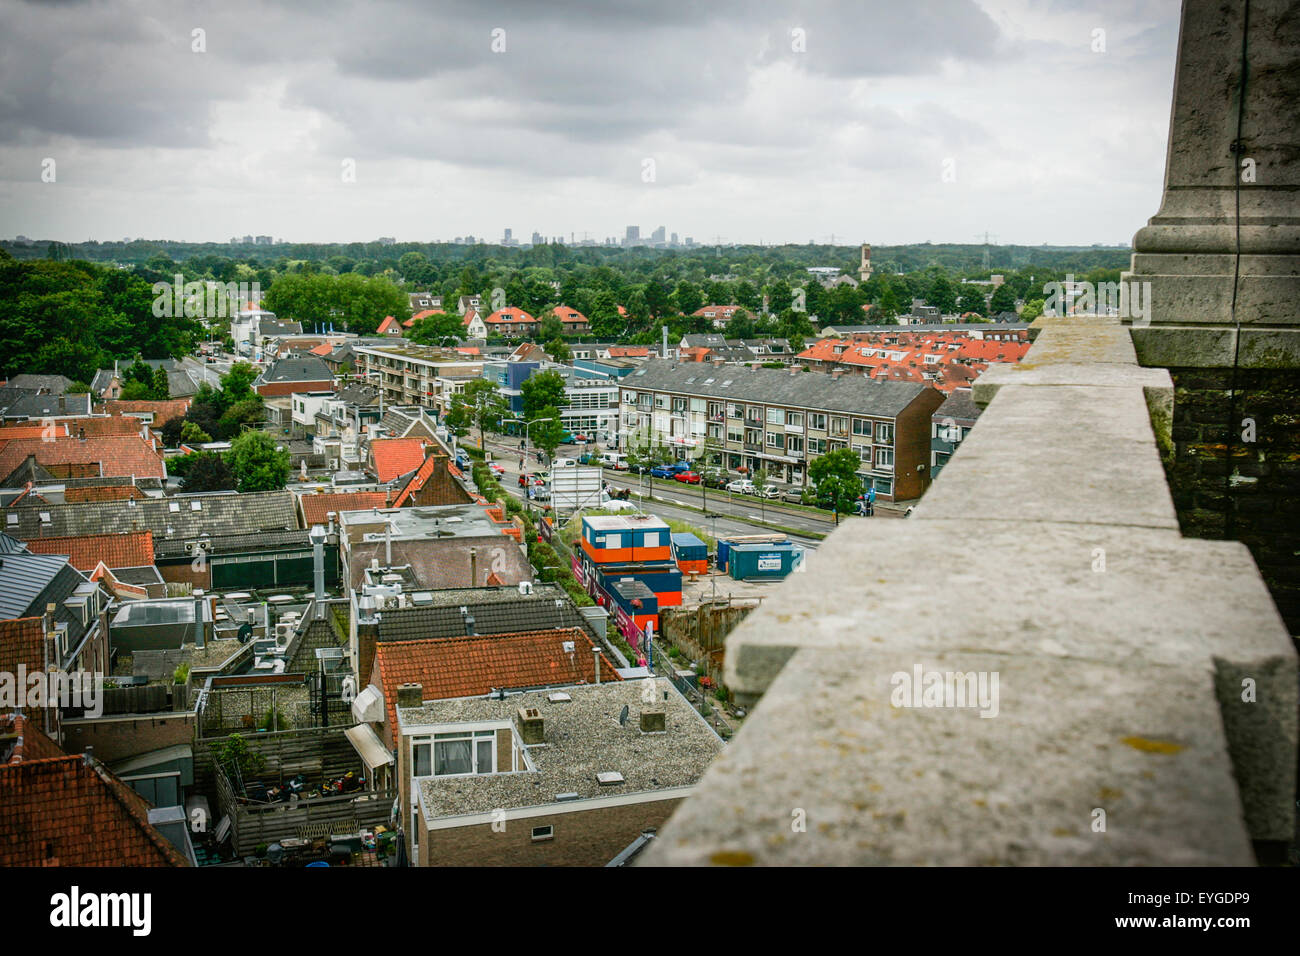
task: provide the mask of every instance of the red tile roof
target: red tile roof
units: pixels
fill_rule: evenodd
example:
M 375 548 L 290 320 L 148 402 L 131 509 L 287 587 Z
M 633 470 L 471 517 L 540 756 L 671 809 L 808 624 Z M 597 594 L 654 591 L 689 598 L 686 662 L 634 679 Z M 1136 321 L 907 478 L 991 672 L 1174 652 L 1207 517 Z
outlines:
M 105 408 L 109 415 L 118 415 L 128 413 L 153 413 L 153 423 L 160 426 L 171 418 L 184 416 L 191 403 L 191 399 L 153 400 L 110 400 L 105 403 Z
M 67 422 L 59 422 L 48 425 L 10 425 L 0 426 L 0 441 L 4 441 L 25 438 L 38 438 L 68 435 Z
M 387 334 L 394 331 L 399 331 L 401 326 L 394 316 L 390 315 L 385 317 L 377 329 L 377 333 L 382 334 Z
M 404 683 L 421 683 L 424 701 L 485 695 L 495 688 L 519 688 L 592 682 L 594 670 L 593 642 L 581 628 L 555 628 L 546 630 L 473 637 L 377 643 L 375 674 L 385 699 L 390 729 L 396 734 L 396 706 L 398 687 Z M 611 662 L 601 653 L 601 681 L 616 681 L 621 679 Z M 564 652 L 564 642 L 574 642 L 573 654 Z
M 64 494 L 64 503 L 103 502 L 146 498 L 145 493 L 135 485 L 92 485 L 77 487 L 65 487 Z
M 311 354 L 321 357 L 329 356 L 335 348 L 326 342 L 309 350 L 310 354 Z
M 75 471 L 102 477 L 164 477 L 163 459 L 150 445 L 134 434 L 80 439 L 72 437 L 57 437 L 52 440 L 40 439 L 20 439 L 7 441 L 0 449 L 0 480 L 14 472 L 30 455 L 34 455 L 38 463 L 47 468 L 63 466 L 90 466 Z
M 509 325 L 523 323 L 531 323 L 536 321 L 532 315 L 521 309 L 512 306 L 496 311 L 487 316 L 484 320 L 487 325 Z
M 11 735 L 15 739 L 7 760 L 4 757 L 4 751 L 0 747 L 0 760 L 5 764 L 16 764 L 26 760 L 36 760 L 67 755 L 47 736 L 39 728 L 38 723 L 31 718 L 20 713 L 14 713 L 6 716 L 0 714 L 0 737 Z
M 557 305 L 552 310 L 553 315 L 563 322 L 572 323 L 588 323 L 589 321 L 585 315 L 577 310 L 564 305 Z
M 44 670 L 45 662 L 43 621 L 39 616 L 0 621 L 0 673 L 15 674 L 22 664 L 29 673 Z
M 148 821 L 149 804 L 110 772 L 81 756 L 63 756 L 21 761 L 0 766 L 0 852 L 0 866 L 187 866 L 185 858 Z
M 299 497 L 305 521 L 308 526 L 328 524 L 328 512 L 338 513 L 345 511 L 365 510 L 388 507 L 388 495 L 384 492 L 343 492 L 339 493 L 305 494 Z
M 426 457 L 415 473 L 402 489 L 394 503 L 393 507 L 401 507 L 433 477 L 438 467 L 447 465 L 449 460 L 437 454 Z
M 140 418 L 124 416 L 102 416 L 77 419 L 69 424 L 69 434 L 80 438 L 83 433 L 86 438 L 122 435 L 141 435 L 147 426 L 146 422 Z M 152 426 L 160 428 L 163 422 L 155 419 Z
M 69 556 L 70 562 L 77 570 L 85 572 L 93 571 L 101 562 L 111 569 L 149 566 L 154 564 L 154 549 L 151 531 L 68 536 L 56 536 L 33 539 L 25 542 L 29 551 L 34 553 Z
M 371 443 L 371 452 L 378 481 L 382 483 L 386 483 L 417 469 L 423 464 L 425 459 L 424 450 L 426 440 L 415 438 L 378 439 Z
M 609 355 L 611 358 L 622 357 L 645 357 L 649 356 L 650 352 L 649 348 L 644 346 L 614 346 L 609 349 Z

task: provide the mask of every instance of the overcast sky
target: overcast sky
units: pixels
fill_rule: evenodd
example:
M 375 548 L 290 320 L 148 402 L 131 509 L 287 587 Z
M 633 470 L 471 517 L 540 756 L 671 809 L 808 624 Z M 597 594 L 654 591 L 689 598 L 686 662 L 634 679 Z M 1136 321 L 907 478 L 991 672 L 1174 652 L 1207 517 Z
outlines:
M 217 241 L 264 233 L 294 241 L 435 240 L 470 234 L 496 241 L 509 226 L 516 236 L 621 236 L 629 223 L 710 242 L 972 242 L 987 229 L 999 243 L 1126 243 L 1157 209 L 1163 176 L 1178 22 L 1176 0 L 856 0 L 779 3 L 750 0 L 545 0 L 313 0 L 140 0 L 34 3 L 0 0 L 0 235 L 75 240 L 138 237 Z M 45 160 L 54 159 L 53 183 L 41 181 Z

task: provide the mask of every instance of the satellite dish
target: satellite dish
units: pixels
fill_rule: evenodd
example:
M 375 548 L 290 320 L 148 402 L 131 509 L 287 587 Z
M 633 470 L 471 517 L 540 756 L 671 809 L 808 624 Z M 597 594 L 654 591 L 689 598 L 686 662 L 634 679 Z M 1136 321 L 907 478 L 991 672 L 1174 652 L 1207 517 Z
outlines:
M 253 632 L 252 625 L 245 621 L 238 629 L 237 636 L 241 643 L 247 643 L 252 636 Z
M 620 726 L 625 726 L 629 715 L 629 706 L 624 705 L 620 713 L 619 720 Z

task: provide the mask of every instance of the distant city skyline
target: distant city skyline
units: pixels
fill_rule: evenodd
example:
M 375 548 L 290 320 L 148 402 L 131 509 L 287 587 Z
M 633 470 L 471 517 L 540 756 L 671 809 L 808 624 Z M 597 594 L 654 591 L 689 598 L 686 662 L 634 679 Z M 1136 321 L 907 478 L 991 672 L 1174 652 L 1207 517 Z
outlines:
M 144 0 L 128 8 L 81 4 L 7 4 L 0 8 L 0 208 L 12 232 L 70 242 L 134 235 L 220 243 L 255 230 L 296 242 L 349 242 L 376 235 L 411 241 L 504 235 L 622 237 L 627 224 L 663 225 L 702 244 L 856 243 L 961 242 L 990 231 L 1000 243 L 1077 245 L 1126 243 L 1160 204 L 1178 5 L 1154 0 L 1104 0 L 1089 4 L 1040 0 L 939 0 L 910 4 L 812 2 L 795 11 L 779 3 L 664 3 L 645 9 L 595 6 L 575 21 L 572 11 L 516 2 L 341 5 L 319 10 L 235 3 L 191 6 Z

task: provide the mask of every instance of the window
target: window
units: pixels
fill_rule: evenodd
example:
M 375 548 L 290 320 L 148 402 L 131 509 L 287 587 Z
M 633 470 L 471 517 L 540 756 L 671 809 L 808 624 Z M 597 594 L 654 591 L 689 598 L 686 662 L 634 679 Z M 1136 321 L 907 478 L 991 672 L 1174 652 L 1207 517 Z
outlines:
M 784 444 L 782 440 L 784 436 L 778 433 L 769 432 L 766 436 L 766 443 L 768 448 L 784 449 Z
M 728 404 L 728 417 L 738 419 L 743 418 L 743 411 L 742 406 L 735 404 Z
M 743 442 L 744 438 L 743 433 L 743 429 L 738 425 L 729 425 L 727 432 L 727 440 L 730 442 Z
M 836 416 L 831 418 L 831 430 L 832 434 L 843 436 L 848 433 L 848 418 Z
M 892 469 L 894 462 L 894 450 L 891 448 L 885 448 L 881 447 L 876 449 L 876 467 L 882 469 Z
M 412 762 L 413 768 L 412 775 L 418 777 L 432 775 L 431 758 L 431 744 L 427 742 L 413 742 L 412 749 Z
M 823 438 L 810 438 L 808 441 L 808 449 L 811 455 L 820 455 L 825 454 L 827 450 L 827 440 Z
M 877 426 L 876 433 L 876 440 L 878 444 L 892 444 L 893 438 L 893 428 L 892 424 L 881 423 Z
M 782 409 L 769 407 L 766 411 L 766 423 L 772 425 L 783 425 L 785 417 Z
M 826 420 L 827 416 L 822 413 L 809 413 L 808 418 L 808 428 L 816 430 L 825 431 L 827 423 Z
M 435 734 L 433 745 L 433 775 L 442 776 L 468 774 L 489 774 L 495 771 L 495 732 L 490 730 L 472 732 Z
M 851 447 L 856 452 L 863 463 L 870 465 L 872 458 L 871 446 L 863 444 L 855 444 Z
M 855 418 L 852 422 L 852 435 L 859 437 L 872 437 L 872 422 L 869 420 Z
M 802 413 L 796 412 L 787 412 L 786 417 L 786 426 L 796 428 L 802 427 L 803 421 Z
M 786 440 L 787 451 L 793 454 L 802 453 L 804 446 L 803 437 L 787 435 Z
M 533 842 L 541 842 L 553 839 L 554 833 L 554 829 L 552 825 L 546 825 L 532 828 L 531 833 L 531 838 Z

